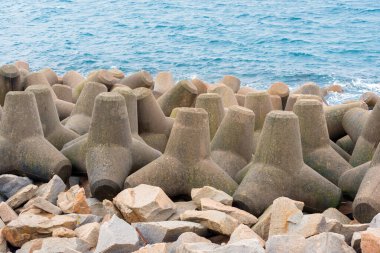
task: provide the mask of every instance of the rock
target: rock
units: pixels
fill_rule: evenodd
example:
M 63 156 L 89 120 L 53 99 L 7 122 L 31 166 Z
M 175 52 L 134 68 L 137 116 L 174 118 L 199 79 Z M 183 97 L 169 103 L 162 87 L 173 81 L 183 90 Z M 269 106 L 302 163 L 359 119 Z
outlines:
M 73 218 L 78 222 L 76 223 L 77 227 L 90 223 L 96 222 L 99 223 L 102 219 L 102 217 L 90 214 L 77 214 L 74 213 L 66 215 Z
M 168 253 L 174 253 L 179 252 L 177 249 L 181 248 L 183 244 L 188 243 L 195 243 L 200 242 L 207 243 L 211 243 L 211 241 L 203 237 L 201 237 L 196 234 L 192 232 L 186 232 L 182 234 L 181 234 L 175 242 L 168 246 Z
M 147 222 L 133 223 L 132 226 L 141 234 L 145 241 L 149 244 L 164 242 L 171 242 L 176 241 L 181 234 L 187 232 L 192 232 L 197 234 L 201 236 L 207 236 L 207 228 L 200 224 L 194 222 L 182 221 L 162 221 L 160 222 Z
M 255 253 L 264 253 L 264 250 L 255 239 L 248 239 L 244 240 L 222 246 L 217 244 L 201 243 L 187 243 L 182 246 L 178 252 L 185 253 L 230 253 L 234 252 Z
M 104 204 L 97 199 L 95 198 L 87 198 L 87 204 L 88 204 L 92 214 L 103 217 L 107 214 L 107 212 L 103 205 Z
M 36 192 L 38 188 L 36 185 L 29 184 L 18 191 L 5 202 L 11 207 L 11 208 L 16 209 L 30 199 L 34 197 Z
M 303 236 L 306 238 L 320 233 L 325 231 L 326 227 L 326 222 L 325 218 L 322 214 L 316 213 L 315 214 L 303 215 L 302 219 L 295 223 L 291 223 L 291 221 L 288 225 L 288 232 L 298 234 Z M 272 218 L 273 220 L 273 215 Z
M 52 237 L 69 238 L 75 237 L 76 235 L 74 231 L 70 229 L 63 227 L 62 227 L 55 229 L 52 233 Z
M 62 210 L 47 200 L 41 197 L 36 197 L 27 202 L 24 206 L 24 208 L 26 208 L 23 212 L 31 208 L 38 208 L 46 212 L 53 214 L 58 215 L 62 213 Z
M 257 223 L 252 227 L 252 230 L 265 240 L 267 240 L 268 239 L 270 226 L 271 220 L 271 216 L 273 205 L 270 205 L 265 211 L 258 219 Z
M 233 232 L 230 237 L 230 239 L 228 242 L 228 244 L 234 243 L 238 241 L 249 239 L 256 239 L 263 248 L 265 245 L 265 241 L 250 228 L 247 226 L 243 224 L 240 224 Z
M 74 229 L 76 225 L 76 220 L 68 216 L 62 215 L 50 216 L 45 216 L 29 214 L 22 214 L 16 219 L 10 222 L 7 226 L 3 228 L 3 234 L 9 243 L 16 247 L 20 247 L 26 242 L 37 238 L 46 237 L 52 234 L 52 233 L 56 228 L 63 227 L 71 229 Z
M 344 240 L 344 236 L 334 233 L 325 232 L 311 237 L 306 240 L 306 245 L 304 253 L 324 253 L 329 252 L 350 253 L 355 253 L 354 249 L 353 249 L 346 244 Z
M 328 226 L 328 230 L 325 231 L 330 232 L 332 232 L 343 235 L 345 238 L 346 243 L 348 243 L 348 244 L 352 241 L 352 237 L 355 232 L 359 232 L 364 231 L 369 227 L 369 224 L 342 224 L 334 220 L 330 220 L 327 225 Z
M 2 233 L 2 229 L 0 229 L 0 252 L 8 252 L 7 243 Z
M 351 247 L 357 252 L 361 252 L 361 247 L 360 249 L 361 241 L 361 232 L 354 232 L 351 240 Z
M 343 214 L 338 210 L 335 208 L 328 208 L 321 214 L 325 217 L 329 219 L 334 219 L 338 221 L 342 224 L 349 224 L 351 221 L 347 216 Z
M 374 216 L 369 225 L 369 227 L 374 228 L 380 228 L 380 213 L 378 214 L 375 216 Z
M 215 201 L 211 199 L 206 198 L 202 198 L 200 201 L 202 211 L 211 210 L 215 210 L 223 212 L 238 220 L 238 222 L 246 225 L 251 226 L 257 222 L 258 220 L 255 216 L 243 210 L 233 207 L 225 205 L 217 201 Z
M 87 203 L 85 193 L 83 188 L 81 188 L 77 185 L 76 185 L 72 187 L 66 192 L 61 192 L 58 196 L 57 204 L 61 209 L 64 213 L 72 213 L 84 214 L 88 214 L 92 213 Z
M 133 227 L 123 220 L 114 215 L 111 220 L 102 224 L 100 228 L 99 235 L 98 243 L 95 250 L 95 253 L 106 253 L 121 252 L 126 253 L 136 251 L 139 247 L 139 239 L 138 235 L 136 231 Z
M 306 245 L 306 240 L 303 236 L 299 235 L 292 235 L 286 234 L 284 235 L 276 235 L 270 236 L 266 243 L 265 248 L 266 246 L 266 253 L 280 253 L 278 252 L 285 253 L 304 253 L 304 249 Z
M 361 247 L 362 253 L 369 253 L 380 252 L 380 228 L 371 228 L 361 233 Z
M 225 192 L 218 190 L 213 187 L 209 186 L 205 186 L 201 188 L 193 188 L 191 191 L 191 196 L 193 201 L 198 205 L 200 205 L 200 200 L 203 198 L 208 198 L 214 200 L 223 204 L 231 206 L 232 204 L 233 198 Z
M 184 202 L 175 202 L 176 209 L 175 212 L 168 220 L 180 220 L 180 215 L 186 211 L 189 210 L 196 210 L 197 206 L 194 201 L 188 201 Z
M 139 249 L 139 250 L 133 252 L 136 253 L 167 253 L 168 247 L 169 246 L 165 243 L 158 243 L 156 244 L 148 245 Z
M 181 220 L 197 222 L 210 229 L 219 233 L 226 235 L 231 235 L 236 228 L 240 223 L 234 218 L 222 212 L 213 210 L 209 210 L 207 211 L 186 211 L 180 216 Z
M 15 219 L 17 219 L 18 215 L 14 211 L 7 203 L 3 202 L 1 202 L 0 205 L 0 216 L 1 220 L 5 223 L 7 223 Z
M 107 216 L 111 217 L 110 218 L 114 215 L 118 216 L 119 218 L 123 218 L 122 214 L 120 212 L 110 200 L 104 199 L 102 203 Z
M 299 209 L 297 207 L 291 199 L 284 197 L 279 197 L 273 201 L 271 214 L 271 218 L 269 232 L 269 236 L 281 234 L 287 234 L 289 231 L 289 226 L 292 224 L 296 224 L 300 222 L 303 216 L 302 211 Z
M 18 191 L 28 185 L 32 184 L 32 182 L 29 178 L 25 177 L 20 177 L 15 175 L 9 174 L 2 174 L 4 175 L 0 175 L 0 194 L 8 198 L 12 196 Z
M 160 221 L 168 219 L 175 211 L 175 205 L 170 199 L 163 191 L 161 188 L 148 185 L 142 184 L 134 188 L 130 188 L 126 189 L 121 192 L 114 198 L 113 202 L 120 211 L 125 219 L 130 223 L 135 222 Z
M 75 235 L 79 238 L 88 243 L 91 247 L 95 247 L 97 244 L 99 235 L 100 225 L 99 223 L 93 222 L 94 223 L 89 223 L 79 227 L 76 229 L 75 230 Z
M 72 253 L 74 252 L 89 253 L 90 247 L 87 243 L 78 238 L 66 238 L 48 237 L 50 238 L 36 239 L 28 242 L 23 245 L 16 253 L 32 253 L 30 252 L 39 253 Z
M 57 200 L 59 193 L 64 192 L 66 188 L 66 185 L 59 176 L 55 175 L 54 175 L 52 179 L 47 183 L 40 186 L 37 191 L 36 195 L 45 199 L 55 205 L 56 205 Z

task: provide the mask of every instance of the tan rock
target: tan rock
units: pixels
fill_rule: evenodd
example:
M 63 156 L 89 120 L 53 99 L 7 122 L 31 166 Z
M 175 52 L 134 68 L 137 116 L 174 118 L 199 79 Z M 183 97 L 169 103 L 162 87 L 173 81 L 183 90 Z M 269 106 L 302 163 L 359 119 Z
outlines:
M 303 215 L 299 221 L 295 223 L 290 222 L 289 224 L 288 222 L 288 233 L 293 234 L 297 234 L 301 235 L 306 238 L 326 231 L 326 220 L 325 218 L 322 214 L 316 213 L 315 214 Z
M 294 201 L 285 197 L 281 197 L 274 200 L 273 203 L 272 208 L 270 225 L 269 232 L 269 236 L 284 234 L 288 234 L 288 228 L 291 223 L 296 224 L 301 221 L 303 215 L 301 210 L 297 208 L 297 207 L 294 203 Z
M 180 215 L 181 220 L 197 222 L 210 229 L 216 232 L 226 235 L 231 235 L 236 228 L 240 223 L 234 218 L 222 212 L 214 210 L 209 210 L 207 211 L 187 211 Z
M 329 219 L 334 219 L 338 221 L 342 224 L 349 224 L 351 221 L 348 217 L 335 208 L 328 208 L 321 214 L 325 217 Z
M 35 239 L 24 244 L 17 252 L 18 253 L 74 253 L 78 252 L 83 253 L 88 253 L 91 247 L 85 242 L 78 238 L 67 238 L 49 237 L 47 238 L 39 239 Z
M 53 214 L 58 215 L 62 213 L 62 210 L 58 207 L 52 204 L 52 203 L 45 199 L 41 197 L 36 197 L 27 202 L 24 206 L 25 209 L 22 211 L 24 212 L 32 208 L 37 208 L 49 213 Z
M 375 253 L 380 252 L 380 228 L 369 228 L 368 230 L 361 233 L 361 247 L 362 253 Z
M 233 207 L 225 205 L 217 201 L 210 199 L 206 198 L 202 198 L 200 201 L 201 209 L 202 211 L 211 210 L 215 210 L 223 212 L 229 215 L 238 220 L 238 222 L 246 225 L 251 226 L 257 222 L 258 220 L 255 216 L 243 210 Z
M 344 240 L 344 236 L 340 235 L 341 234 L 323 232 L 317 235 L 315 235 L 307 239 L 305 249 L 303 253 L 331 253 L 335 252 L 344 253 L 355 253 L 354 249 L 347 245 Z
M 359 232 L 364 231 L 369 227 L 369 224 L 342 224 L 339 222 L 335 220 L 328 220 L 327 225 L 326 232 L 332 232 L 340 234 L 344 236 L 345 237 L 345 241 L 349 244 L 352 240 L 353 235 L 355 232 Z
M 46 237 L 52 234 L 52 233 L 56 228 L 63 227 L 71 229 L 74 229 L 76 225 L 76 219 L 73 218 L 66 215 L 51 215 L 45 216 L 39 215 L 25 214 L 21 214 L 18 218 L 14 220 L 7 224 L 7 226 L 3 228 L 3 234 L 8 242 L 14 246 L 19 247 L 26 242 L 37 238 Z
M 237 242 L 238 241 L 249 239 L 257 239 L 257 240 L 262 247 L 264 247 L 265 243 L 265 241 L 250 228 L 247 226 L 243 224 L 240 224 L 234 231 L 231 235 L 228 244 Z
M 266 243 L 265 248 L 266 246 L 266 253 L 303 253 L 305 252 L 306 240 L 303 236 L 294 234 L 292 235 L 286 234 L 284 235 L 278 235 L 270 236 Z
M 123 218 L 122 214 L 120 212 L 117 208 L 112 202 L 113 201 L 107 200 L 109 199 L 104 199 L 102 203 L 106 213 L 110 218 L 114 215 L 118 216 L 119 218 Z
M 17 219 L 18 215 L 14 211 L 6 202 L 1 202 L 0 205 L 0 216 L 1 220 L 5 223 L 7 223 L 15 219 Z
M 0 252 L 8 252 L 7 243 L 2 233 L 2 229 L 0 229 Z
M 186 211 L 189 210 L 196 210 L 197 206 L 194 201 L 188 201 L 184 202 L 175 202 L 176 208 L 175 213 L 167 220 L 180 220 L 180 215 Z
M 37 191 L 36 195 L 45 199 L 55 205 L 56 205 L 57 200 L 59 193 L 64 192 L 66 188 L 66 185 L 60 177 L 56 175 L 54 175 L 52 179 L 47 183 L 40 186 L 39 187 Z
M 169 218 L 175 211 L 175 205 L 165 193 L 159 187 L 142 184 L 134 188 L 129 188 L 124 190 L 117 195 L 113 200 L 113 202 L 120 211 L 126 220 L 131 223 L 135 222 L 158 221 L 163 221 Z
M 191 196 L 193 201 L 198 205 L 200 205 L 200 200 L 203 198 L 208 198 L 219 202 L 223 204 L 231 206 L 232 204 L 233 199 L 231 196 L 224 192 L 220 190 L 215 189 L 214 187 L 209 186 L 205 186 L 201 188 L 193 188 L 191 191 Z
M 270 205 L 258 219 L 257 223 L 252 227 L 252 230 L 265 240 L 267 240 L 269 236 L 269 230 L 270 226 L 272 209 L 273 205 Z
M 57 204 L 60 209 L 65 213 L 91 214 L 91 211 L 86 200 L 85 190 L 77 185 L 72 186 L 69 190 L 65 192 L 61 192 L 58 196 Z
M 58 228 L 53 230 L 52 235 L 52 237 L 69 238 L 75 237 L 76 235 L 74 231 L 70 229 L 64 227 L 60 227 Z
M 155 244 L 150 244 L 143 247 L 138 250 L 133 252 L 134 253 L 167 253 L 168 247 L 167 243 L 157 243 Z
M 91 223 L 89 223 L 79 227 L 76 230 L 75 228 L 75 233 L 77 237 L 88 243 L 91 247 L 95 247 L 97 244 L 99 234 L 100 224 L 95 222 Z
M 35 196 L 38 187 L 35 185 L 30 184 L 22 188 L 18 191 L 5 202 L 12 208 L 15 209 L 17 208 Z
M 176 241 L 168 246 L 168 252 L 166 253 L 173 253 L 180 252 L 179 249 L 180 248 L 181 248 L 183 244 L 188 243 L 195 243 L 200 242 L 207 243 L 211 243 L 211 241 L 192 232 L 185 232 L 178 237 L 177 241 Z

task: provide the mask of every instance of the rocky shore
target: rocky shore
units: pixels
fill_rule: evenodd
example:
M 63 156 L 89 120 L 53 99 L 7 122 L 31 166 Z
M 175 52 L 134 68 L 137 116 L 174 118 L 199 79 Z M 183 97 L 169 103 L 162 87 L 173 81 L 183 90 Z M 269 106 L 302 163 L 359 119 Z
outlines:
M 149 72 L 142 71 L 128 75 L 117 69 L 95 70 L 86 77 L 72 70 L 59 77 L 50 67 L 32 73 L 27 62 L 18 61 L 0 68 L 0 252 L 35 253 L 72 253 L 79 252 L 112 253 L 136 252 L 141 253 L 271 253 L 380 252 L 380 106 L 378 94 L 367 92 L 358 101 L 347 101 L 338 105 L 328 105 L 324 97 L 330 92 L 344 92 L 338 84 L 323 88 L 314 83 L 307 83 L 291 91 L 287 85 L 280 82 L 272 84 L 265 91 L 242 86 L 238 77 L 225 76 L 217 83 L 211 84 L 199 79 L 175 81 L 171 72 L 160 72 L 153 78 Z

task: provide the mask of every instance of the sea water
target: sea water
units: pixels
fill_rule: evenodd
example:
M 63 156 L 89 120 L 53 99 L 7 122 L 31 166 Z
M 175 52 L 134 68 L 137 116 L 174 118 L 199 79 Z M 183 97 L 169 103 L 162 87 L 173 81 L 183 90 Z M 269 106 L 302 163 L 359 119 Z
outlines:
M 144 69 L 154 74 L 160 71 L 171 70 L 177 79 L 188 78 L 196 76 L 212 83 L 220 79 L 223 75 L 230 74 L 238 76 L 243 84 L 262 89 L 276 81 L 282 81 L 294 87 L 308 81 L 312 81 L 324 86 L 335 83 L 343 85 L 345 95 L 330 95 L 329 101 L 333 103 L 341 100 L 358 98 L 363 91 L 380 91 L 380 52 L 380 0 L 247 0 L 233 1 L 185 0 L 137 1 L 110 0 L 0 0 L 0 64 L 10 63 L 19 59 L 29 61 L 33 71 L 48 66 L 60 74 L 70 70 L 76 70 L 84 74 L 94 69 L 116 67 L 128 73 Z

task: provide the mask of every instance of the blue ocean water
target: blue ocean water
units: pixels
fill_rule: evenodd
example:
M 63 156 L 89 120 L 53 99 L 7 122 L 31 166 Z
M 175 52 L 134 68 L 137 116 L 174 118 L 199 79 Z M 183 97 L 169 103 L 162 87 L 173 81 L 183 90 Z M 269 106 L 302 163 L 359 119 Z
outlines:
M 169 1 L 137 0 L 133 1 L 121 0 L 1 0 L 0 19 L 2 26 L 0 30 L 0 64 L 9 63 L 19 59 L 27 60 L 34 70 L 49 66 L 61 74 L 69 70 L 77 70 L 84 74 L 94 69 L 116 67 L 128 73 L 143 69 L 147 70 L 154 74 L 163 70 L 171 70 L 178 79 L 197 76 L 213 83 L 227 73 L 240 77 L 244 84 L 259 88 L 264 88 L 274 81 L 283 81 L 294 87 L 307 81 L 313 81 L 323 86 L 334 83 L 338 83 L 344 86 L 346 93 L 342 95 L 334 95 L 330 98 L 331 102 L 347 98 L 354 98 L 364 91 L 380 91 L 380 60 L 380 0 L 326 0 L 322 1 L 308 0 L 269 0 L 211 1 L 187 0 Z

